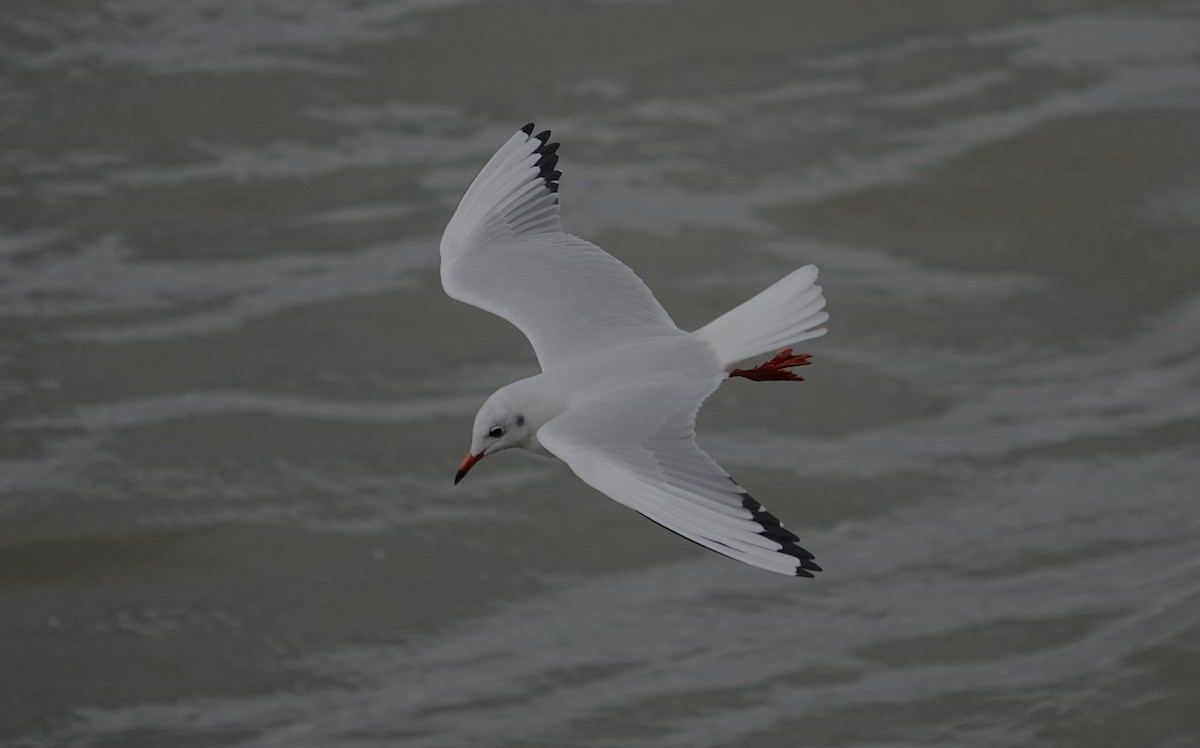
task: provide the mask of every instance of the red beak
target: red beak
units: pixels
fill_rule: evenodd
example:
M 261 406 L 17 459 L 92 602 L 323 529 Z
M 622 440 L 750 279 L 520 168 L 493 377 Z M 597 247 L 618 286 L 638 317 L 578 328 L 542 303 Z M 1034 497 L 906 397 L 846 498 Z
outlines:
M 478 462 L 485 456 L 486 452 L 482 452 L 476 455 L 467 454 L 460 465 L 454 479 L 454 484 L 458 484 L 474 465 Z

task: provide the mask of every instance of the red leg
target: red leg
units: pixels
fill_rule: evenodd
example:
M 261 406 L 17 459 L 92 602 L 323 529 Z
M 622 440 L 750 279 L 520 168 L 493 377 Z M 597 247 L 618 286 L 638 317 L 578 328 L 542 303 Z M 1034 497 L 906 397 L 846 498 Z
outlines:
M 743 377 L 755 381 L 803 381 L 803 378 L 793 373 L 788 369 L 810 364 L 810 354 L 805 353 L 794 355 L 792 349 L 788 348 L 782 351 L 769 361 L 750 369 L 734 369 L 728 377 Z

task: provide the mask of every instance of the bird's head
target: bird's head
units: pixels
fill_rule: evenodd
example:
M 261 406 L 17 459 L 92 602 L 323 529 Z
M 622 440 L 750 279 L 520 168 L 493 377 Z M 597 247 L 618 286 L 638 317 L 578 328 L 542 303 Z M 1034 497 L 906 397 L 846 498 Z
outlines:
M 474 422 L 470 451 L 463 460 L 455 477 L 456 485 L 475 464 L 487 455 L 514 447 L 527 447 L 535 438 L 535 429 L 519 407 L 515 406 L 503 388 L 490 396 L 478 412 Z

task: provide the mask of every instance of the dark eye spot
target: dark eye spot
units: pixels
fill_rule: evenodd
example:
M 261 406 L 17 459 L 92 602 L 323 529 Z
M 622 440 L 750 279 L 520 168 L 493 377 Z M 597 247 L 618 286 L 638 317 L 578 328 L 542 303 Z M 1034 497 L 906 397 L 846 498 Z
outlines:
M 518 415 L 516 419 L 516 425 L 519 426 L 523 426 L 525 422 L 525 419 L 523 415 Z
M 488 436 L 492 438 L 498 438 L 504 435 L 504 429 L 499 426 L 494 426 L 488 431 Z

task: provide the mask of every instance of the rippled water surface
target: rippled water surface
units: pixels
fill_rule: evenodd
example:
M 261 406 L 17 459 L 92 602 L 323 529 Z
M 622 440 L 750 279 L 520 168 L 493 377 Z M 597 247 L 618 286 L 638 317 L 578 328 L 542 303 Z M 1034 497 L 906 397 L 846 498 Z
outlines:
M 1200 2 L 756 3 L 389 0 L 6 0 L 0 24 L 0 746 L 251 746 L 255 747 L 660 746 L 1200 746 Z M 437 238 L 465 185 L 500 142 L 529 119 L 552 128 L 562 145 L 564 224 L 617 254 L 643 276 L 681 325 L 698 326 L 804 262 L 819 264 L 833 319 L 802 385 L 730 382 L 700 416 L 701 443 L 798 534 L 827 570 L 817 580 L 785 579 L 705 553 L 586 488 L 557 462 L 508 452 L 451 486 L 475 409 L 493 388 L 535 370 L 526 341 L 504 322 L 444 297 L 437 278 Z

